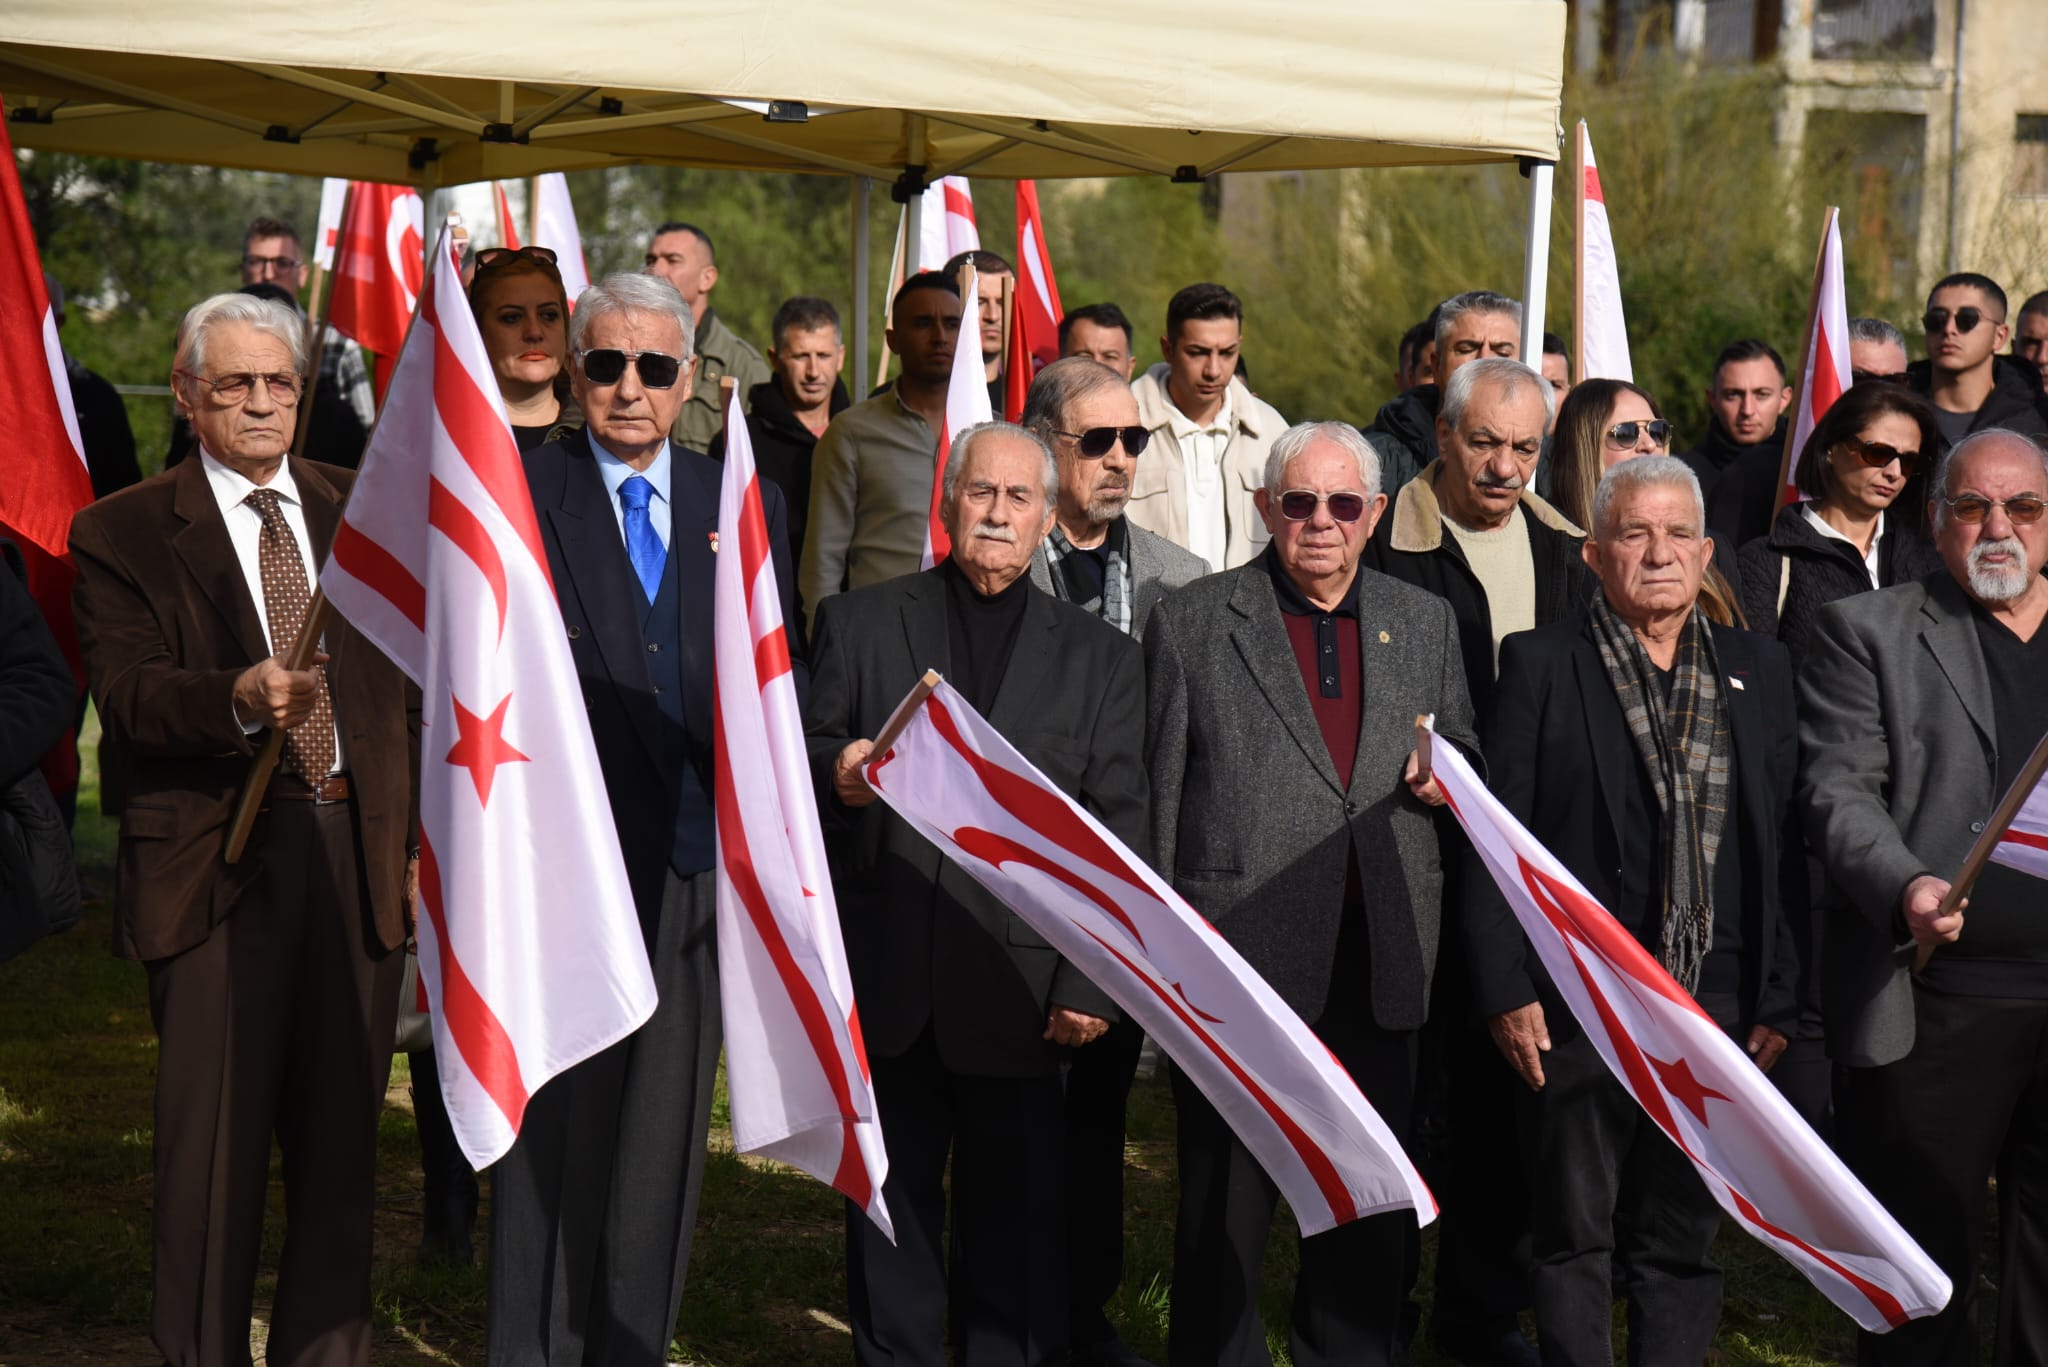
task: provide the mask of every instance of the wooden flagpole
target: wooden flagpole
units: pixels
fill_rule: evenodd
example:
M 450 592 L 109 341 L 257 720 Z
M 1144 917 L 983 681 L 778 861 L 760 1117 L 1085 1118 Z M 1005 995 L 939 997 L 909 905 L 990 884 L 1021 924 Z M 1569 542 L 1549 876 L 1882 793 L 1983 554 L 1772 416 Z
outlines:
M 1576 126 L 1574 140 L 1572 203 L 1574 207 L 1572 334 L 1571 347 L 1571 383 L 1581 383 L 1587 378 L 1585 359 L 1585 322 L 1586 266 L 1585 237 L 1586 209 L 1586 154 L 1588 139 L 1586 124 L 1582 119 Z
M 286 733 L 285 729 L 272 727 L 264 739 L 238 797 L 229 825 L 223 857 L 226 864 L 237 864 L 245 849 L 269 782 L 280 756 Z M 296 673 L 310 668 L 332 611 L 317 577 L 318 566 L 307 611 L 298 636 L 286 658 L 286 668 Z M 381 405 L 364 450 L 368 454 L 385 411 Z M 431 273 L 423 284 L 419 300 L 422 304 L 433 282 Z M 451 214 L 443 232 L 459 224 L 459 217 Z M 405 350 L 402 342 L 398 353 L 391 358 L 394 367 Z M 418 322 L 419 306 L 407 331 Z M 343 500 L 342 519 L 347 517 L 347 499 Z M 354 485 L 348 497 L 353 498 Z
M 907 269 L 907 205 L 899 222 L 888 285 L 884 301 L 884 330 L 879 348 L 874 386 L 878 389 L 886 382 L 892 353 L 888 339 L 888 330 L 893 324 L 893 304 L 895 292 L 910 273 Z M 856 302 L 856 307 L 866 308 L 865 298 Z
M 1007 392 L 1008 368 L 1015 358 L 1010 355 L 1013 316 L 1017 278 L 1014 274 L 1001 277 L 1000 307 L 1002 346 L 1002 360 L 999 374 L 1003 381 Z M 992 415 L 999 420 L 1005 416 L 999 411 Z M 978 299 L 976 309 L 978 323 Z
M 943 678 L 937 671 L 928 669 L 906 697 L 896 708 L 873 740 L 870 755 L 870 762 L 884 755 L 900 736 L 918 710 Z
M 309 433 L 313 399 L 323 364 L 326 345 L 326 321 L 333 285 L 332 274 L 316 262 L 310 282 L 307 328 L 311 342 L 309 372 L 296 419 L 291 454 L 302 458 Z M 346 240 L 346 230 L 355 192 L 355 181 L 350 181 L 344 195 L 340 227 L 337 232 L 336 261 Z
M 1793 447 L 1799 409 L 1806 399 L 1808 365 L 1813 355 L 1816 330 L 1820 324 L 1819 308 L 1828 241 L 1834 230 L 1839 211 L 1837 206 L 1829 206 L 1826 212 L 1814 269 L 1807 316 L 1793 384 L 1792 402 L 1789 409 L 1794 418 L 1787 422 L 1781 455 L 1778 481 L 1772 502 L 1773 518 L 1783 501 L 1784 491 L 1790 484 L 1794 466 L 1799 454 Z
M 2048 736 L 2043 736 L 1986 823 L 1940 906 L 1938 914 L 1943 917 L 1953 914 L 1965 899 L 2020 810 L 2048 770 Z M 1938 945 L 1927 943 L 1918 947 L 1913 968 L 1915 974 L 1923 972 Z

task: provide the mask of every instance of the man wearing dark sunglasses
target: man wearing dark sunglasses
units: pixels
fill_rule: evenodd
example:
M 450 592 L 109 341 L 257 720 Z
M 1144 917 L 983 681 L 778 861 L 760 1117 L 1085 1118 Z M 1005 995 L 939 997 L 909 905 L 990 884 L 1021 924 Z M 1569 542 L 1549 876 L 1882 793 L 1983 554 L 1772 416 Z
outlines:
M 2048 967 L 2048 932 L 2039 880 L 2001 864 L 1988 865 L 1958 908 L 1944 906 L 1950 887 L 1989 817 L 2048 727 L 2048 581 L 2048 456 L 2027 436 L 1995 429 L 1968 436 L 1946 456 L 1933 483 L 1934 539 L 1945 569 L 1918 581 L 1842 599 L 1820 610 L 1799 682 L 1800 803 L 1812 847 L 1826 871 L 1821 988 L 1831 1054 L 1841 1070 L 1838 1133 L 1849 1165 L 1952 1281 L 1955 1293 L 1941 1313 L 1858 1339 L 1858 1362 L 1870 1365 L 1975 1362 L 1979 1351 L 1980 1258 L 1987 1183 L 1998 1177 L 1998 1362 L 2048 1361 L 2048 1324 L 2040 1289 L 2048 1284 Z M 1923 973 L 1908 967 L 1929 950 Z
M 1922 321 L 1928 358 L 1908 367 L 1909 385 L 1932 401 L 1943 437 L 1953 445 L 1971 432 L 2000 427 L 2030 435 L 2048 434 L 2048 398 L 2044 398 L 2037 372 L 2022 363 L 1998 354 L 2008 341 L 2007 296 L 1998 283 L 1987 276 L 1964 272 L 1944 277 L 1931 291 Z
M 531 1097 L 518 1140 L 494 1173 L 489 1277 L 489 1360 L 519 1367 L 661 1363 L 673 1334 L 694 1225 L 721 1033 L 715 928 L 712 602 L 721 470 L 708 456 L 680 448 L 669 435 L 694 380 L 693 317 L 678 291 L 654 274 L 614 274 L 579 296 L 569 332 L 573 390 L 587 427 L 524 455 L 525 470 L 659 995 L 657 1011 L 635 1034 L 557 1077 Z M 762 503 L 786 620 L 794 614 L 783 495 L 770 481 L 761 481 Z M 800 697 L 809 679 L 800 655 L 793 662 Z
M 1144 637 L 1156 860 L 1161 871 L 1309 1025 L 1356 1081 L 1400 1141 L 1408 1142 L 1417 1035 L 1427 1011 L 1443 885 L 1434 808 L 1443 798 L 1414 755 L 1414 718 L 1433 712 L 1439 735 L 1468 748 L 1476 744 L 1454 619 L 1443 601 L 1360 564 L 1384 506 L 1377 455 L 1353 426 L 1335 422 L 1298 424 L 1275 440 L 1256 500 L 1272 540 L 1256 561 L 1180 588 L 1155 609 Z M 1259 1275 L 1276 1197 L 1274 1185 L 1204 1096 L 1174 1073 L 1181 1169 L 1168 1360 L 1179 1365 L 1266 1361 Z M 1392 1363 L 1399 1349 L 1412 1215 L 1396 1210 L 1300 1241 L 1289 1340 L 1296 1367 Z

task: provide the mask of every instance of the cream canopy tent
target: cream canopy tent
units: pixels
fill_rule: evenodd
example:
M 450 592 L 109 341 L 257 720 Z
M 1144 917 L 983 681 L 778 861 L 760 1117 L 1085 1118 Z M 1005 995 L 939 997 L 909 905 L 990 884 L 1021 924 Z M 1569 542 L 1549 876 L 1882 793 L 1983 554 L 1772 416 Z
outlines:
M 832 173 L 916 187 L 947 173 L 1004 178 L 1152 174 L 1194 181 L 1222 171 L 1532 161 L 1527 332 L 1540 336 L 1551 166 L 1557 156 L 1566 8 L 1561 0 L 1171 0 L 887 0 L 615 0 L 590 6 L 538 0 L 459 5 L 403 0 L 287 4 L 250 0 L 8 0 L 0 26 L 0 85 L 18 147 L 417 184 L 421 187 L 637 163 Z

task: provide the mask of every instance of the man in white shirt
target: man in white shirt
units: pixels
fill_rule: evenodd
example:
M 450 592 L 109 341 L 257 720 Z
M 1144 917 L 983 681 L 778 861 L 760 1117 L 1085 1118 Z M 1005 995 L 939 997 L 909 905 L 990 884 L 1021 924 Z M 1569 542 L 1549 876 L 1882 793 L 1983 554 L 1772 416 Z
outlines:
M 1164 358 L 1133 383 L 1141 423 L 1153 433 L 1152 448 L 1159 458 L 1138 462 L 1126 515 L 1133 524 L 1173 542 L 1220 569 L 1247 563 L 1270 539 L 1252 498 L 1264 481 L 1266 452 L 1288 424 L 1278 412 L 1254 396 L 1236 375 L 1242 336 L 1242 307 L 1236 295 L 1220 285 L 1204 283 L 1184 287 L 1170 300 L 1161 350 Z

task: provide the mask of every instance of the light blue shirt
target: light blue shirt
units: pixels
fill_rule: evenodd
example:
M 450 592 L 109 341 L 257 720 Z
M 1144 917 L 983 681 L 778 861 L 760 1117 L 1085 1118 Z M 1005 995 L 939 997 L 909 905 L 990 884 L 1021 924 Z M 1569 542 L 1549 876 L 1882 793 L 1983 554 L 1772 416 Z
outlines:
M 666 442 L 645 471 L 637 471 L 602 446 L 595 438 L 591 436 L 590 444 L 606 487 L 623 543 L 625 545 L 624 510 L 618 491 L 625 480 L 637 474 L 647 480 L 653 491 L 648 507 L 649 522 L 665 548 L 670 545 L 672 520 L 670 501 L 672 446 Z

